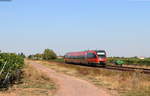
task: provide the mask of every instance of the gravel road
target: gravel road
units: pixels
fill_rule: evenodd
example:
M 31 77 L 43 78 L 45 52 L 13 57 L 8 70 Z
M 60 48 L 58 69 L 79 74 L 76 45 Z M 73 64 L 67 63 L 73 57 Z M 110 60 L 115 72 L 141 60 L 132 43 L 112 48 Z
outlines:
M 32 66 L 39 70 L 43 72 L 45 73 L 43 74 L 45 74 L 54 80 L 58 86 L 59 87 L 55 95 L 56 96 L 111 96 L 111 95 L 107 93 L 107 92 L 102 89 L 97 88 L 97 87 L 90 83 L 84 80 L 79 79 L 75 77 L 66 75 L 61 73 L 59 73 L 51 69 L 46 67 L 43 65 L 39 63 L 37 63 L 33 61 L 29 61 L 29 64 L 34 65 Z

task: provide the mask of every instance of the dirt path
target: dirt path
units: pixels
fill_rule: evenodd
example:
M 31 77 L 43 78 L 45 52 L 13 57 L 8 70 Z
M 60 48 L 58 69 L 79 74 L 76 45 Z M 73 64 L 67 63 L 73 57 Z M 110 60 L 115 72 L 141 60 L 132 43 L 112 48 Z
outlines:
M 38 63 L 31 61 L 28 63 L 34 66 L 34 67 L 43 72 L 48 76 L 51 78 L 53 78 L 59 86 L 59 87 L 58 91 L 57 91 L 55 96 L 111 96 L 103 90 L 101 90 L 96 87 L 90 83 L 86 81 L 73 77 L 59 73 L 55 72 L 55 71 L 44 66 Z

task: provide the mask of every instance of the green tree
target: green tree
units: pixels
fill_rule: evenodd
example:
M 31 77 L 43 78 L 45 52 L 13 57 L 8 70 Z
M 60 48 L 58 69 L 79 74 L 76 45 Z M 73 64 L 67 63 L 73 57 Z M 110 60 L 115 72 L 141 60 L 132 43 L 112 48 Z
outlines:
M 45 49 L 43 55 L 43 59 L 46 60 L 56 59 L 57 57 L 56 53 L 52 50 L 50 49 Z
M 43 54 L 40 54 L 38 53 L 34 55 L 34 58 L 38 60 L 42 60 L 43 58 Z
M 25 58 L 27 57 L 23 54 L 25 53 L 20 52 L 22 53 L 17 54 L 23 58 Z
M 33 58 L 33 55 L 29 55 L 28 58 L 31 59 Z

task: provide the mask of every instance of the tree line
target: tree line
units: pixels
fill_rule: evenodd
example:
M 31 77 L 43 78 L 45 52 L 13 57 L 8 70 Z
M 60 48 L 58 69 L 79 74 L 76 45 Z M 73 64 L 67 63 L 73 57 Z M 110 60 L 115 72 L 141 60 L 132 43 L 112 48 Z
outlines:
M 48 60 L 57 59 L 57 55 L 56 54 L 53 50 L 49 49 L 45 49 L 43 53 L 42 54 L 38 53 L 33 55 L 29 55 L 28 57 L 29 59 L 40 60 Z

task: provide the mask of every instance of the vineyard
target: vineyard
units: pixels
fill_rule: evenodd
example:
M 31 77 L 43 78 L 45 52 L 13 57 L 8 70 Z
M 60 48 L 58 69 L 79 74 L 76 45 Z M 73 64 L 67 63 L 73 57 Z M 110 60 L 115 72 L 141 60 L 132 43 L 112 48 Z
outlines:
M 19 71 L 23 68 L 24 64 L 24 60 L 23 57 L 18 55 L 14 53 L 0 53 L 0 86 L 1 88 L 6 87 L 13 82 L 19 78 L 21 71 Z

